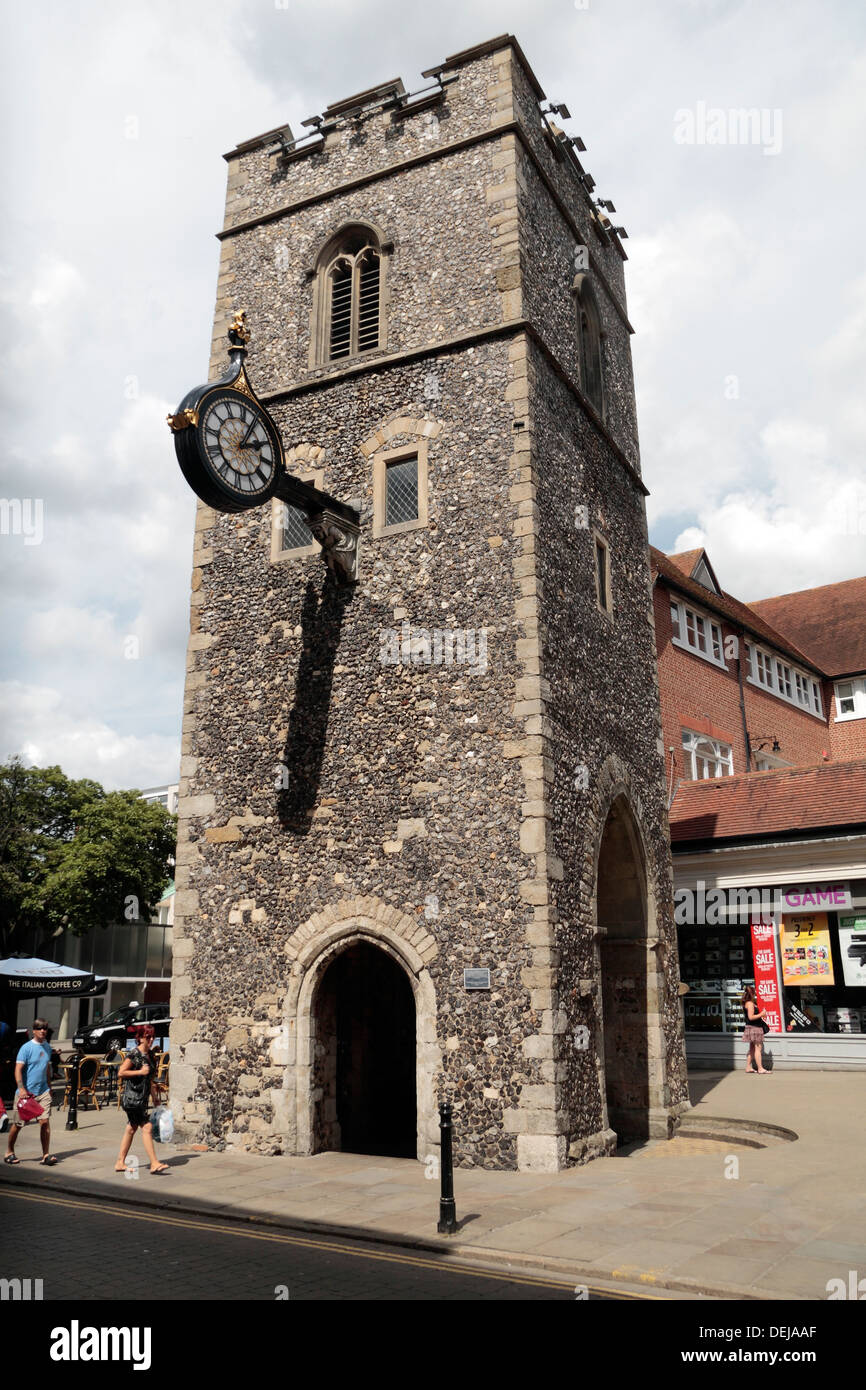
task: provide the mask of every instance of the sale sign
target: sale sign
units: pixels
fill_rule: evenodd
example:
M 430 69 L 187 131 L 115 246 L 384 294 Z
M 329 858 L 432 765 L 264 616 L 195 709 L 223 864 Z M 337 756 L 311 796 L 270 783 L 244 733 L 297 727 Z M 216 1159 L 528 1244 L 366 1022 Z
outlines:
M 783 1030 L 779 975 L 774 923 L 771 918 L 760 916 L 752 919 L 751 928 L 756 997 L 759 1008 L 763 1010 L 771 1032 L 780 1034 Z
M 834 976 L 827 913 L 815 913 L 806 915 L 784 916 L 781 927 L 781 950 L 784 985 L 789 986 L 834 985 Z

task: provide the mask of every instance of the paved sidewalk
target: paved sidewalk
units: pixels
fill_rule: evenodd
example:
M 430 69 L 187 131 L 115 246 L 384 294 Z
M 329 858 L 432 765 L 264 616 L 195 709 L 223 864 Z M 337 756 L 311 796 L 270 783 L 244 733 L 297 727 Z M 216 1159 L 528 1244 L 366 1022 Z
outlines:
M 527 1267 L 588 1282 L 594 1279 L 649 1285 L 695 1297 L 826 1300 L 828 1279 L 866 1276 L 866 1081 L 856 1072 L 781 1072 L 769 1075 L 694 1073 L 687 1132 L 670 1142 L 655 1142 L 557 1174 L 502 1173 L 457 1169 L 455 1179 L 459 1234 L 450 1238 L 437 1237 L 438 1183 L 426 1178 L 424 1163 L 333 1153 L 306 1158 L 269 1158 L 228 1150 L 218 1154 L 170 1144 L 157 1150 L 173 1169 L 167 1177 L 150 1176 L 139 1139 L 133 1147 L 142 1161 L 137 1181 L 112 1172 L 124 1120 L 117 1110 L 79 1112 L 78 1132 L 64 1131 L 66 1111 L 54 1112 L 53 1147 L 61 1160 L 53 1170 L 38 1166 L 35 1127 L 18 1137 L 19 1167 L 2 1166 L 3 1181 L 198 1212 L 246 1218 L 450 1251 L 456 1259 Z M 797 1132 L 796 1142 L 748 1127 L 749 1122 Z M 735 1117 L 734 1126 L 721 1124 L 721 1117 Z

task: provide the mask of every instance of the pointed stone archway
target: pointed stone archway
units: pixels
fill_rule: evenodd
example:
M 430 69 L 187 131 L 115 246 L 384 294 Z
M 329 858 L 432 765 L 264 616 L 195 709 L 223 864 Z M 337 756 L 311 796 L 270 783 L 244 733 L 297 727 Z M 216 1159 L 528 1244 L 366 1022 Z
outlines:
M 652 1137 L 670 1137 L 673 1118 L 666 1078 L 662 1011 L 664 995 L 664 944 L 658 930 L 655 901 L 640 829 L 627 786 L 620 784 L 611 787 L 598 846 L 595 905 L 603 1049 L 598 1061 L 606 1128 L 616 1133 L 618 1145 Z

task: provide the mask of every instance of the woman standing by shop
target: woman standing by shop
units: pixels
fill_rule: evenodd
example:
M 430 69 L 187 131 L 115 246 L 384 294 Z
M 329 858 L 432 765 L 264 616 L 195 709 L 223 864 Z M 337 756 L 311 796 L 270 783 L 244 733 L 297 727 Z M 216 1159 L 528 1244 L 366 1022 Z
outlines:
M 764 1030 L 759 1022 L 764 1016 L 764 1011 L 758 1008 L 753 987 L 746 986 L 742 998 L 746 1021 L 743 1036 L 744 1041 L 749 1044 L 749 1051 L 745 1069 L 747 1073 L 768 1074 L 768 1070 L 762 1067 L 762 1048 L 764 1037 Z
M 149 1160 L 151 1173 L 160 1174 L 170 1171 L 168 1166 L 158 1160 L 155 1150 L 151 1123 L 148 1111 L 148 1099 L 157 1102 L 155 1082 L 156 1064 L 150 1052 L 154 1037 L 154 1029 L 149 1025 L 143 1025 L 136 1030 L 136 1047 L 123 1059 L 118 1074 L 118 1081 L 123 1083 L 122 1104 L 128 1121 L 121 1145 L 115 1171 L 127 1172 L 126 1158 L 137 1129 L 141 1129 L 145 1149 Z

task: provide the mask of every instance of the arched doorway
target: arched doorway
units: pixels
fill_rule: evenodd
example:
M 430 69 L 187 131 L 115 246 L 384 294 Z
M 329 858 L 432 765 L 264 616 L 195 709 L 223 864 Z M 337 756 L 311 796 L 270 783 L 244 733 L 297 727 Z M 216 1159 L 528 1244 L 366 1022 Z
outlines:
M 322 974 L 313 1003 L 313 1152 L 330 1150 L 398 1157 L 416 1157 L 416 1015 L 414 994 L 406 973 L 388 952 L 365 942 L 355 941 L 333 958 Z
M 649 1044 L 648 951 L 646 874 L 637 829 L 624 796 L 619 796 L 611 805 L 602 836 L 597 871 L 597 919 L 601 966 L 605 1085 L 609 1126 L 616 1132 L 619 1144 L 649 1137 L 651 1100 Z

